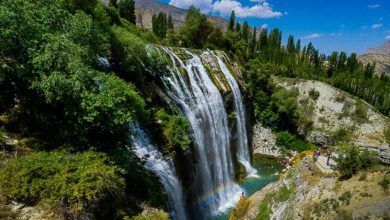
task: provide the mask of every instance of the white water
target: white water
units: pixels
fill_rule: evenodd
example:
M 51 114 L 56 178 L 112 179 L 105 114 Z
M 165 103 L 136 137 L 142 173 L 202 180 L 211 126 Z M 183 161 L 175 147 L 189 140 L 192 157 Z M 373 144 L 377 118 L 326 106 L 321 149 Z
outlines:
M 174 52 L 167 48 L 163 48 L 173 62 L 173 67 L 169 67 L 171 72 L 169 76 L 165 78 L 166 91 L 169 95 L 180 107 L 183 113 L 189 121 L 193 132 L 195 147 L 195 154 L 198 160 L 195 166 L 195 190 L 197 201 L 196 206 L 198 219 L 204 219 L 223 212 L 235 206 L 239 200 L 243 190 L 234 182 L 234 169 L 230 147 L 230 135 L 228 127 L 227 115 L 222 97 L 216 86 L 214 85 L 201 61 L 200 57 L 184 49 L 180 51 L 186 53 L 192 57 L 184 63 Z M 187 71 L 188 79 L 180 72 L 179 68 L 183 68 Z
M 246 171 L 246 175 L 249 177 L 257 177 L 257 170 L 252 167 L 250 161 L 250 154 L 248 146 L 248 142 L 246 126 L 245 108 L 242 99 L 242 95 L 239 86 L 237 82 L 233 76 L 220 57 L 214 54 L 214 55 L 217 60 L 221 70 L 228 82 L 232 90 L 234 97 L 234 102 L 236 113 L 237 140 L 237 156 L 240 163 L 245 167 Z
M 169 197 L 170 201 L 170 214 L 173 219 L 182 220 L 187 219 L 184 203 L 183 194 L 182 188 L 180 183 L 176 176 L 175 166 L 170 158 L 164 158 L 157 146 L 152 143 L 148 135 L 145 131 L 141 129 L 138 123 L 136 123 L 130 126 L 130 132 L 131 130 L 130 138 L 133 144 L 132 149 L 139 158 L 145 160 L 144 167 L 158 176 L 166 191 Z

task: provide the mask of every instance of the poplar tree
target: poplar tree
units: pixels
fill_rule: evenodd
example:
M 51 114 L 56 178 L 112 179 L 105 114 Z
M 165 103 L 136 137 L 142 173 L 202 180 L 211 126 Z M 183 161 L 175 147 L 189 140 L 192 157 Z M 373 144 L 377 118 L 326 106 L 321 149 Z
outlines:
M 246 20 L 243 24 L 242 29 L 242 36 L 245 41 L 248 42 L 249 36 L 249 26 L 247 21 Z
M 231 13 L 229 24 L 228 29 L 232 31 L 234 30 L 235 22 L 235 14 L 234 9 Z
M 136 24 L 135 8 L 135 4 L 134 0 L 121 0 L 118 5 L 119 13 L 121 17 L 129 21 L 130 23 L 135 24 Z

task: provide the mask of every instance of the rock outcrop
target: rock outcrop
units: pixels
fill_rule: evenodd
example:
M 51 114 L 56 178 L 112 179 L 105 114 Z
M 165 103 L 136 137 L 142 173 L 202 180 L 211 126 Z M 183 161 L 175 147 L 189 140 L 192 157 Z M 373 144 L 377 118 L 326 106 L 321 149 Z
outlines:
M 309 154 L 284 174 L 282 179 L 275 183 L 269 185 L 248 198 L 249 206 L 246 210 L 241 219 L 276 219 L 281 220 L 300 219 L 385 219 L 388 214 L 390 201 L 390 197 L 383 187 L 378 183 L 384 179 L 388 171 L 388 167 L 383 170 L 375 172 L 365 172 L 355 176 L 348 180 L 339 181 L 337 176 L 332 172 L 328 172 L 322 173 L 318 166 Z
M 387 163 L 390 157 L 390 150 L 389 143 L 386 143 L 385 130 L 389 129 L 390 119 L 378 112 L 371 106 L 363 101 L 329 85 L 318 81 L 301 80 L 281 78 L 275 78 L 275 82 L 280 86 L 289 89 L 297 88 L 299 90 L 298 101 L 302 106 L 305 102 L 305 108 L 313 109 L 306 117 L 312 121 L 312 127 L 306 135 L 307 139 L 312 142 L 323 147 L 327 147 L 332 146 L 339 141 L 346 141 L 379 153 L 381 161 Z M 299 130 L 308 130 L 306 128 Z
M 282 154 L 279 149 L 276 145 L 275 140 L 275 136 L 272 132 L 270 128 L 267 128 L 261 125 L 262 124 L 258 124 L 254 126 L 253 131 L 252 147 L 254 154 L 260 154 L 269 156 L 278 157 L 282 156 Z

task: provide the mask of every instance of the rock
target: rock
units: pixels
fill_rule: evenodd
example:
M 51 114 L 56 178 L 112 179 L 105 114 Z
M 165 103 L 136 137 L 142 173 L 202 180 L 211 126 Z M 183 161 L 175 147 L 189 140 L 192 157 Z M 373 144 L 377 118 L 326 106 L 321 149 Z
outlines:
M 275 136 L 272 132 L 271 129 L 265 127 L 260 124 L 258 124 L 254 126 L 253 130 L 252 147 L 254 151 L 255 154 L 259 154 L 277 157 L 279 157 L 283 155 L 277 147 L 275 141 Z
M 325 133 L 318 131 L 312 131 L 309 135 L 307 139 L 311 142 L 317 145 L 319 145 L 326 148 L 330 146 L 333 146 L 336 142 L 334 138 Z

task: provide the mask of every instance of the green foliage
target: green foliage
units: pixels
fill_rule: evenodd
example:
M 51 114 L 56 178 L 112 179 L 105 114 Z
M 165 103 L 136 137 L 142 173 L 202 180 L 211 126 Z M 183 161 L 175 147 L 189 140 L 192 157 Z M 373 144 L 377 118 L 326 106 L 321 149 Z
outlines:
M 198 48 L 202 48 L 206 43 L 208 36 L 212 31 L 213 28 L 207 19 L 206 15 L 203 14 L 197 9 L 192 5 L 188 10 L 186 18 L 184 25 L 180 29 L 180 35 L 182 42 L 182 46 L 189 47 Z
M 298 89 L 295 89 L 287 90 L 283 88 L 279 88 L 272 94 L 271 99 L 271 105 L 274 110 L 278 113 L 280 119 L 279 120 L 279 127 L 289 130 L 295 130 L 299 116 L 298 111 L 298 106 L 297 99 L 298 93 L 299 95 Z
M 385 128 L 384 133 L 385 139 L 388 144 L 390 144 L 390 125 L 389 125 Z
M 367 106 L 363 103 L 360 101 L 359 100 L 356 104 L 355 109 L 353 113 L 353 117 L 357 119 L 358 121 L 363 122 L 367 120 Z
M 258 220 L 269 220 L 270 218 L 270 214 L 272 213 L 271 206 L 271 205 L 275 203 L 279 203 L 287 201 L 290 197 L 295 191 L 295 189 L 294 188 L 280 187 L 278 191 L 275 191 L 267 194 L 261 203 L 260 206 L 259 212 L 255 219 Z
M 292 149 L 294 147 L 295 143 L 294 144 L 295 138 L 296 137 L 292 135 L 286 131 L 285 131 L 278 133 L 276 136 L 276 143 L 279 147 L 283 147 L 288 149 Z
M 135 120 L 140 121 L 144 121 L 147 116 L 145 109 L 145 105 L 143 100 L 135 90 L 134 86 L 125 82 L 114 75 L 103 74 L 95 78 L 96 87 L 81 94 L 81 107 L 84 130 L 91 138 L 96 137 L 103 136 L 107 138 L 113 135 L 126 138 L 128 134 L 128 125 Z
M 350 140 L 352 133 L 350 130 L 343 128 L 341 128 L 337 130 L 332 134 L 332 136 L 337 142 L 341 142 L 345 141 L 343 142 Z
M 272 212 L 270 208 L 268 203 L 266 201 L 262 201 L 260 205 L 259 212 L 255 219 L 258 220 L 270 220 L 270 215 Z
M 144 61 L 148 62 L 148 57 L 146 52 L 145 45 L 141 39 L 135 35 L 131 33 L 124 28 L 117 26 L 112 26 L 113 42 L 113 55 L 115 60 L 117 60 L 117 63 L 115 63 L 115 68 L 117 72 L 121 73 L 121 77 L 129 81 L 133 82 L 137 84 L 141 84 L 145 79 L 145 70 L 144 65 L 148 63 Z
M 312 88 L 309 92 L 309 97 L 314 100 L 317 100 L 319 98 L 320 94 L 317 90 L 313 89 Z
M 158 15 L 153 15 L 152 18 L 152 27 L 153 33 L 160 37 L 161 38 L 165 38 L 167 34 L 168 28 L 169 26 L 173 26 L 172 21 L 172 17 L 170 17 L 171 19 L 170 23 L 168 23 L 168 19 L 167 15 L 163 12 L 159 12 Z
M 169 220 L 170 218 L 168 214 L 162 210 L 151 210 L 153 211 L 149 211 L 146 215 L 141 214 L 130 218 L 129 217 L 125 217 L 124 220 Z
M 341 175 L 340 178 L 343 179 L 349 179 L 360 170 L 368 169 L 373 166 L 377 163 L 377 158 L 375 152 L 370 151 L 366 149 L 362 150 L 358 147 L 353 145 L 340 144 L 342 145 L 337 145 L 335 149 L 339 156 L 335 159 L 338 164 L 338 167 Z
M 135 8 L 135 4 L 134 0 L 120 0 L 118 4 L 118 8 L 120 16 L 124 18 L 131 23 L 134 24 L 136 23 Z
M 92 152 L 73 154 L 58 151 L 49 153 L 43 152 L 33 154 L 13 161 L 7 164 L 0 176 L 0 182 L 2 193 L 9 196 L 13 199 L 31 205 L 40 204 L 49 206 L 66 215 L 75 216 L 82 216 L 89 213 L 98 213 L 104 216 L 105 212 L 115 208 L 115 204 L 124 198 L 124 192 L 125 186 L 124 179 L 120 176 L 122 171 L 110 162 L 105 154 Z M 99 209 L 103 203 L 106 208 L 105 211 Z
M 291 134 L 286 131 L 282 131 L 282 132 L 277 133 L 276 138 L 276 143 L 280 148 L 300 152 L 307 150 L 310 150 L 315 148 L 315 146 L 302 140 L 296 136 Z
M 190 125 L 186 118 L 182 116 L 170 115 L 166 113 L 164 109 L 160 109 L 156 114 L 156 118 L 162 125 L 163 129 L 163 133 L 167 141 L 167 153 L 173 156 L 175 155 L 175 148 L 179 148 L 184 151 L 188 149 L 191 142 L 190 131 Z

